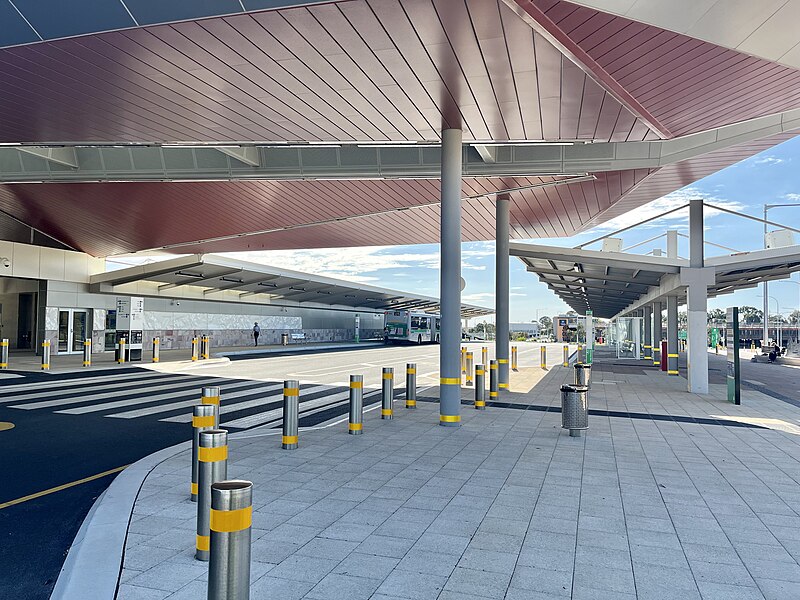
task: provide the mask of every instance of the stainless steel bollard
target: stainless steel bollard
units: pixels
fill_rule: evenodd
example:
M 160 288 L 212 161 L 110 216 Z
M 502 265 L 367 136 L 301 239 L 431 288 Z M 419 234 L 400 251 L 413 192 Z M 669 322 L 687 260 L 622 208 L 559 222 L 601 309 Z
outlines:
M 83 345 L 83 366 L 87 367 L 91 366 L 92 344 L 91 339 L 85 339 Z
M 466 352 L 466 386 L 473 386 L 473 352 Z
M 384 367 L 382 370 L 382 403 L 381 418 L 384 420 L 389 420 L 393 419 L 393 367 Z
M 127 342 L 126 338 L 120 338 L 118 345 L 118 351 L 117 360 L 118 364 L 124 364 L 126 361 L 126 346 Z
M 350 375 L 349 408 L 349 412 L 348 433 L 352 435 L 361 435 L 363 432 L 363 375 Z
M 461 346 L 461 371 L 462 375 L 466 373 L 466 347 Z
M 513 371 L 518 371 L 518 350 L 516 346 L 511 346 L 511 367 Z
M 480 364 L 475 366 L 475 408 L 479 410 L 485 410 L 486 405 L 485 400 L 485 370 L 484 365 Z
M 540 365 L 541 369 L 546 370 L 547 370 L 546 348 L 546 346 L 541 346 L 540 351 Z
M 562 416 L 562 428 L 570 430 L 570 437 L 580 437 L 582 430 L 588 429 L 588 387 L 581 385 L 575 385 L 567 384 L 561 386 Z
M 417 396 L 416 391 L 417 391 L 416 380 L 416 363 L 408 363 L 406 367 L 406 402 L 405 407 L 409 409 L 416 409 Z
M 152 363 L 156 363 L 160 362 L 160 337 L 154 337 L 152 343 Z
M 209 405 L 213 407 L 214 427 L 219 428 L 220 424 L 219 410 L 221 398 L 220 386 L 207 386 L 202 388 L 201 397 L 201 405 Z
M 41 370 L 50 370 L 50 352 L 51 348 L 49 339 L 42 342 L 42 351 Z
M 213 483 L 211 487 L 210 532 L 210 554 L 208 580 L 208 600 L 249 600 L 250 583 L 252 507 L 252 493 L 253 485 L 250 481 L 232 480 Z
M 282 449 L 294 449 L 298 448 L 299 442 L 298 432 L 299 428 L 298 424 L 299 418 L 299 382 L 296 380 L 285 380 L 284 383 L 282 443 Z
M 199 338 L 195 337 L 191 339 L 191 361 L 197 361 L 198 359 L 198 339 Z
M 196 551 L 195 556 L 197 560 L 209 561 L 210 534 L 211 484 L 227 479 L 227 460 L 228 456 L 227 431 L 215 429 L 200 432 L 198 451 L 198 490 L 196 536 Z
M 3 339 L 0 342 L 0 369 L 7 369 L 9 364 L 9 339 Z
M 564 367 L 568 367 L 569 365 L 569 349 L 568 345 L 564 345 L 563 348 L 563 357 L 562 366 Z
M 576 362 L 583 363 L 585 359 L 584 350 L 583 345 L 579 343 L 577 347 Z
M 498 396 L 499 384 L 498 362 L 495 360 L 490 360 L 490 380 L 489 395 L 490 401 L 497 400 Z
M 212 405 L 197 405 L 193 407 L 192 425 L 193 429 L 192 462 L 192 468 L 190 490 L 190 500 L 197 503 L 198 487 L 198 457 L 200 432 L 216 428 L 214 418 L 214 410 Z
M 210 338 L 207 336 L 203 336 L 202 339 L 201 354 L 201 358 L 205 360 L 209 359 L 209 348 Z
M 591 365 L 581 363 L 577 363 L 574 365 L 575 371 L 575 384 L 583 386 L 590 388 Z
M 488 361 L 488 348 L 484 346 L 481 350 L 482 358 L 482 360 L 481 364 L 485 366 L 489 364 Z

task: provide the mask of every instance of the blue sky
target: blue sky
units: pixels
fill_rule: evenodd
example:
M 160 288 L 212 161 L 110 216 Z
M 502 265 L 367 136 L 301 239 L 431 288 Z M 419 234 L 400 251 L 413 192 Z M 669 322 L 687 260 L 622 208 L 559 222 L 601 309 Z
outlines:
M 800 136 L 655 201 L 644 207 L 572 238 L 529 240 L 534 243 L 564 246 L 573 246 L 684 204 L 691 198 L 703 197 L 707 202 L 761 217 L 764 203 L 800 203 Z M 408 246 L 238 253 L 231 255 L 268 264 L 438 297 L 438 244 Z M 527 273 L 519 260 L 511 259 L 511 321 L 529 321 L 568 310 L 566 306 L 532 274 Z M 490 307 L 494 306 L 494 242 L 463 243 L 463 276 L 467 284 L 462 296 L 464 302 Z M 741 251 L 763 248 L 763 224 L 706 209 L 706 240 Z M 624 248 L 655 236 L 666 228 L 673 228 L 687 234 L 688 209 L 623 233 Z M 775 312 L 776 301 L 784 315 L 798 308 L 800 303 L 800 283 L 770 283 L 771 312 Z M 762 307 L 761 286 L 709 300 L 709 308 L 749 305 Z M 769 215 L 770 220 L 796 227 L 800 224 L 800 208 L 771 208 Z M 663 239 L 634 250 L 643 254 L 659 245 L 665 250 Z M 688 256 L 687 240 L 680 238 L 679 255 Z M 706 246 L 707 256 L 729 253 L 723 250 Z M 796 273 L 792 281 L 800 282 Z

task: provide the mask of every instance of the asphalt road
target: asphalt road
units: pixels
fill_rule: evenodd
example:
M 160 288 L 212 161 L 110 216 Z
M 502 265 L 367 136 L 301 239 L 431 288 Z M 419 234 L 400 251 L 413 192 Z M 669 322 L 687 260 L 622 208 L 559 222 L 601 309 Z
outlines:
M 174 371 L 174 365 L 162 364 L 162 372 L 146 368 L 85 371 L 70 373 L 27 373 L 21 377 L 0 379 L 0 575 L 0 598 L 48 599 L 69 548 L 90 506 L 117 474 L 101 474 L 122 468 L 155 451 L 190 439 L 190 407 L 198 401 L 202 384 L 222 386 L 222 425 L 234 431 L 256 426 L 278 427 L 283 379 L 301 380 L 301 426 L 311 426 L 345 413 L 349 374 L 364 374 L 366 388 L 380 388 L 382 366 L 393 366 L 397 388 L 403 387 L 406 362 L 417 362 L 419 393 L 438 384 L 438 346 L 393 346 L 376 348 L 280 355 L 191 368 L 190 374 Z M 538 361 L 538 345 L 521 346 L 520 363 Z M 481 343 L 469 346 L 479 354 Z M 12 429 L 3 429 L 2 423 L 14 423 Z M 375 393 L 365 403 L 379 401 Z

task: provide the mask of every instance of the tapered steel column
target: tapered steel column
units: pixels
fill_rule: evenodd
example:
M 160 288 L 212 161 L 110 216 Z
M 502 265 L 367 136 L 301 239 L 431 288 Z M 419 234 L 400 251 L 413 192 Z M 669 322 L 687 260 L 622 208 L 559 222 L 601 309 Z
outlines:
M 462 131 L 457 129 L 442 130 L 441 165 L 441 217 L 440 252 L 441 256 L 440 279 L 441 314 L 440 353 L 440 424 L 446 426 L 459 426 L 461 401 L 460 395 L 461 377 L 460 367 L 461 323 L 460 317 L 461 303 L 461 198 L 462 176 Z
M 678 296 L 667 296 L 667 371 L 668 375 L 679 375 L 678 364 Z
M 496 358 L 498 365 L 499 388 L 507 390 L 509 383 L 509 293 L 509 197 L 506 193 L 496 197 L 496 271 L 495 292 L 496 314 Z
M 652 328 L 652 308 L 648 306 L 643 308 L 644 322 L 644 360 L 652 360 L 653 353 L 652 351 L 653 347 Z

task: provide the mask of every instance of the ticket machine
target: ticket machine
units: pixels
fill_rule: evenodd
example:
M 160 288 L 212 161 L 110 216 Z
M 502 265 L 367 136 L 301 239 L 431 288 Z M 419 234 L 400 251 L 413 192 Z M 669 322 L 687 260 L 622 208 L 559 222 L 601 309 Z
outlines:
M 116 302 L 116 344 L 124 337 L 126 341 L 125 350 L 126 354 L 125 358 L 126 362 L 142 360 L 144 319 L 144 300 L 140 297 L 117 297 Z

